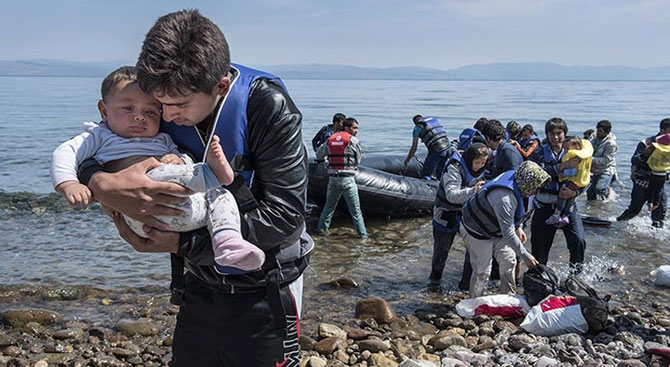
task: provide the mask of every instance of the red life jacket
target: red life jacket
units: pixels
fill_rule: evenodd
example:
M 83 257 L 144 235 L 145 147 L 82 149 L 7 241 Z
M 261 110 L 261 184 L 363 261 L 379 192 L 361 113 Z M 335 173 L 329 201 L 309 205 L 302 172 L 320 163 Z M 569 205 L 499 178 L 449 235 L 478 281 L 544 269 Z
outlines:
M 351 135 L 347 131 L 342 131 L 332 135 L 328 140 L 329 156 L 328 160 L 329 164 L 329 169 L 334 170 L 344 170 L 348 168 L 355 168 L 355 157 L 351 152 L 347 150 L 350 142 Z

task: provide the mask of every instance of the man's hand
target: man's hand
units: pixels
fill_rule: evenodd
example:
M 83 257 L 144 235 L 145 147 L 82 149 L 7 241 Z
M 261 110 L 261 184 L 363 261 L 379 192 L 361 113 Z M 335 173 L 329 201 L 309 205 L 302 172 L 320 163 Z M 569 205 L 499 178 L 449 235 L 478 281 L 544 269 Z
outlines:
M 70 205 L 75 206 L 81 206 L 81 210 L 86 210 L 89 205 L 93 202 L 93 196 L 91 190 L 86 186 L 76 181 L 66 181 L 59 184 L 56 188 L 57 192 L 64 196 Z
M 522 244 L 526 242 L 527 238 L 527 237 L 524 231 L 520 226 L 519 228 L 517 228 L 515 232 Z
M 177 253 L 178 250 L 179 232 L 163 231 L 145 225 L 143 229 L 146 233 L 148 238 L 141 237 L 131 230 L 125 221 L 122 214 L 118 212 L 112 212 L 112 218 L 121 237 L 133 247 L 137 252 L 146 253 Z
M 169 153 L 161 157 L 159 161 L 162 163 L 167 164 L 183 165 L 186 163 L 180 157 L 175 154 Z
M 510 140 L 509 143 L 513 146 L 518 149 L 522 149 L 521 148 L 520 144 L 516 141 L 514 140 Z
M 530 269 L 535 268 L 538 264 L 537 260 L 531 255 L 529 259 L 525 261 L 526 266 Z
M 474 193 L 477 193 L 486 183 L 486 181 L 482 180 L 480 181 L 479 181 L 473 186 L 474 188 Z
M 569 199 L 573 198 L 577 196 L 577 192 L 572 190 L 569 188 L 564 186 L 564 187 L 561 188 L 559 192 L 559 197 L 562 199 Z
M 645 148 L 644 155 L 648 157 L 654 152 L 655 148 L 656 147 L 652 144 L 650 144 Z
M 147 176 L 146 172 L 162 164 L 155 159 L 150 158 L 116 173 L 110 173 L 98 172 L 91 177 L 88 185 L 96 199 L 103 204 L 115 210 L 152 227 L 164 230 L 169 229 L 166 224 L 154 218 L 154 216 L 175 216 L 180 215 L 181 211 L 169 206 L 187 201 L 186 196 L 192 194 L 191 190 L 175 183 L 154 181 Z

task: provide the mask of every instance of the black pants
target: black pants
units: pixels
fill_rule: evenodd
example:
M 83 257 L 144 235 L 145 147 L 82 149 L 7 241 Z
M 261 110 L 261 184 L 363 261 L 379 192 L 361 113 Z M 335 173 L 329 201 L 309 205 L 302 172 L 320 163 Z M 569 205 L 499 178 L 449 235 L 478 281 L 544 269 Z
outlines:
M 631 194 L 631 200 L 629 206 L 617 219 L 618 221 L 622 221 L 631 219 L 638 215 L 642 208 L 649 198 L 648 189 L 634 182 Z M 658 203 L 659 205 L 651 214 L 651 218 L 654 225 L 662 227 L 666 212 L 666 197 L 663 185 L 660 186 L 660 199 Z
M 240 366 L 295 367 L 299 366 L 299 322 L 295 300 L 287 285 L 279 290 L 285 314 L 287 328 L 277 331 L 268 302 L 267 292 L 262 290 L 249 293 L 229 294 L 215 287 L 204 284 L 187 272 L 186 277 L 185 291 L 176 324 L 172 349 L 173 353 L 171 367 L 236 367 Z
M 544 222 L 554 213 L 554 205 L 542 205 L 534 211 L 531 224 L 531 252 L 538 262 L 546 265 L 548 261 L 550 249 L 551 249 L 557 228 L 552 225 L 548 225 Z M 565 237 L 570 255 L 570 265 L 577 270 L 580 270 L 583 264 L 586 244 L 583 223 L 576 207 L 569 216 L 570 223 L 561 229 Z

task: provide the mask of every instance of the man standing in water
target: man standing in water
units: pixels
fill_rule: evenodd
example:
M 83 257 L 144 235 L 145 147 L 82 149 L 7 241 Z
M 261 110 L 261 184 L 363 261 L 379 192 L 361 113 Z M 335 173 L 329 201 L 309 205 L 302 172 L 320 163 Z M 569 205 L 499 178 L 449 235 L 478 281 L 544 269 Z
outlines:
M 415 125 L 412 134 L 413 136 L 412 145 L 403 165 L 407 166 L 417 150 L 419 138 L 425 145 L 428 150 L 428 154 L 423 164 L 423 168 L 420 175 L 427 178 L 431 178 L 434 172 L 438 178 L 441 177 L 442 170 L 449 147 L 449 141 L 446 132 L 437 118 L 431 117 L 424 117 L 420 115 L 416 115 L 412 118 Z
M 355 178 L 363 153 L 360 143 L 356 137 L 358 130 L 358 122 L 353 118 L 347 118 L 344 123 L 344 131 L 333 134 L 323 146 L 317 151 L 317 161 L 328 157 L 328 168 L 329 178 L 325 203 L 318 221 L 317 231 L 321 234 L 325 234 L 330 226 L 333 215 L 341 196 L 344 198 L 359 236 L 363 239 L 367 239 L 368 237 L 361 209 Z
M 616 155 L 618 148 L 615 135 L 611 131 L 612 126 L 609 120 L 602 120 L 597 123 L 596 128 L 595 136 L 590 139 L 594 149 L 591 170 L 592 175 L 590 187 L 587 190 L 587 200 L 602 200 L 608 197 L 610 192 L 610 185 L 616 174 Z
M 302 291 L 302 277 L 313 243 L 305 231 L 304 215 L 307 178 L 307 157 L 301 134 L 301 115 L 278 78 L 269 74 L 230 63 L 229 51 L 225 36 L 215 24 L 195 10 L 183 10 L 160 17 L 146 36 L 137 65 L 140 87 L 162 103 L 164 128 L 179 145 L 201 162 L 208 141 L 216 133 L 236 174 L 234 182 L 226 188 L 234 195 L 240 210 L 241 228 L 244 238 L 264 251 L 266 258 L 261 270 L 239 275 L 222 275 L 215 271 L 210 235 L 206 228 L 184 233 L 166 232 L 166 226 L 154 217 L 160 215 L 179 215 L 180 211 L 170 206 L 185 199 L 174 195 L 188 194 L 187 190 L 176 184 L 151 181 L 145 173 L 160 163 L 150 159 L 114 174 L 96 171 L 95 162 L 80 170 L 80 179 L 88 184 L 98 201 L 116 211 L 143 222 L 149 238 L 138 237 L 117 214 L 114 220 L 121 236 L 139 252 L 168 252 L 173 254 L 173 300 L 182 301 L 174 333 L 172 366 L 299 366 L 299 314 Z
M 327 142 L 331 135 L 338 132 L 342 130 L 344 121 L 345 121 L 346 117 L 343 113 L 335 113 L 332 119 L 332 124 L 324 125 L 316 134 L 312 140 L 312 145 L 315 152 L 317 152 L 322 145 Z
M 647 201 L 650 179 L 651 179 L 651 170 L 647 162 L 651 152 L 648 148 L 655 141 L 657 136 L 670 133 L 670 118 L 665 118 L 660 122 L 659 133 L 654 136 L 645 139 L 639 142 L 631 160 L 632 165 L 631 170 L 631 176 L 633 183 L 633 188 L 631 194 L 631 200 L 629 206 L 617 219 L 617 221 L 623 221 L 631 219 L 638 215 L 644 205 Z M 651 212 L 652 226 L 659 228 L 663 228 L 666 211 L 666 196 L 663 188 L 661 188 L 661 198 L 659 203 Z

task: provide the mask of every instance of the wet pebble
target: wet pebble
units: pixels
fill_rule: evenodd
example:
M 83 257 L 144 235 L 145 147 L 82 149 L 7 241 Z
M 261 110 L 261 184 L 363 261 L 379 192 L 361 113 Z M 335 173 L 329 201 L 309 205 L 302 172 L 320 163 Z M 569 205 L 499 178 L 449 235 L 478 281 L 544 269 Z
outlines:
M 16 328 L 21 327 L 31 322 L 34 322 L 43 325 L 52 324 L 63 320 L 63 316 L 56 312 L 44 309 L 18 309 L 16 310 L 8 310 L 0 314 L 0 318 L 3 323 Z
M 144 319 L 132 320 L 126 320 L 128 319 L 121 320 L 117 323 L 116 328 L 118 331 L 127 336 L 133 336 L 137 335 L 146 336 L 150 336 L 157 335 L 159 331 L 158 327 L 153 321 L 149 319 L 143 318 Z
M 371 298 L 366 298 L 358 302 L 355 312 L 355 317 L 358 319 L 365 319 L 372 318 L 377 322 L 383 324 L 387 324 L 393 321 L 397 317 L 395 312 L 387 301 L 377 297 L 369 297 Z

